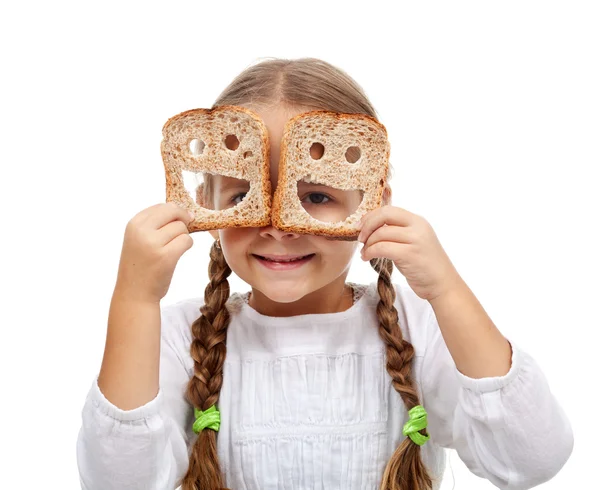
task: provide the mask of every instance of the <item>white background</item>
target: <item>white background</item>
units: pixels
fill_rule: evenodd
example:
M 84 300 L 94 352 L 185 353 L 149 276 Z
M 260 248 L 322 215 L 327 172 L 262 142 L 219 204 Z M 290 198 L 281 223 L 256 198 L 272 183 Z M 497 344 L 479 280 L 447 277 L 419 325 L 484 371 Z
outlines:
M 599 427 L 597 415 L 599 300 L 598 228 L 600 144 L 600 19 L 598 2 L 534 1 L 364 2 L 70 2 L 24 2 L 0 7 L 2 168 L 0 173 L 2 226 L 0 380 L 2 431 L 1 489 L 42 486 L 79 489 L 75 451 L 81 408 L 102 360 L 109 304 L 116 276 L 125 226 L 136 213 L 165 199 L 164 171 L 159 148 L 163 123 L 171 116 L 191 108 L 208 107 L 238 72 L 265 57 L 319 57 L 347 71 L 366 91 L 389 133 L 393 169 L 393 204 L 425 217 L 433 226 L 450 258 L 500 330 L 529 352 L 543 368 L 553 392 L 572 420 L 576 440 L 573 455 L 558 475 L 539 489 L 596 488 Z M 203 294 L 206 283 L 210 234 L 193 233 L 194 245 L 180 260 L 164 304 Z M 486 489 L 495 487 L 470 473 L 453 450 L 443 489 Z M 356 255 L 348 280 L 367 283 L 376 279 L 375 272 Z M 248 285 L 232 275 L 232 291 L 247 291 Z M 394 281 L 405 281 L 396 269 Z

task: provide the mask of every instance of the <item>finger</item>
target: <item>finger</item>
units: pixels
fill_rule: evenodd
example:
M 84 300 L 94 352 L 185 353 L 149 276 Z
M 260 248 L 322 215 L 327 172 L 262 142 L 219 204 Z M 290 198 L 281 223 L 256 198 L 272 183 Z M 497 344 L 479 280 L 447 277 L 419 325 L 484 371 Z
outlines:
M 194 242 L 192 237 L 188 234 L 180 234 L 165 246 L 165 251 L 166 249 L 168 255 L 176 257 L 177 260 L 188 250 L 193 246 Z
M 159 231 L 159 245 L 162 247 L 169 243 L 173 240 L 180 235 L 185 234 L 189 234 L 189 232 L 186 224 L 179 220 L 175 220 L 164 225 Z
M 364 243 L 363 249 L 381 241 L 385 241 L 408 244 L 412 242 L 408 227 L 394 226 L 382 226 L 374 231 L 366 240 Z
M 366 261 L 375 258 L 387 258 L 395 261 L 399 260 L 400 256 L 408 249 L 404 248 L 410 245 L 402 243 L 381 241 L 374 244 L 367 248 L 364 248 L 361 252 L 361 258 Z
M 408 226 L 412 223 L 411 213 L 401 208 L 388 205 L 376 209 L 367 214 L 363 219 L 363 224 L 358 239 L 360 242 L 364 238 L 368 238 L 373 231 L 385 224 L 397 226 Z
M 138 220 L 143 221 L 147 220 L 149 218 L 153 215 L 157 213 L 166 206 L 170 206 L 170 203 L 162 202 L 151 206 L 139 212 L 137 215 Z M 174 204 L 176 203 L 171 203 Z
M 148 217 L 148 224 L 157 230 L 169 223 L 175 221 L 181 221 L 187 225 L 193 220 L 188 210 L 182 206 L 172 201 L 164 204 Z

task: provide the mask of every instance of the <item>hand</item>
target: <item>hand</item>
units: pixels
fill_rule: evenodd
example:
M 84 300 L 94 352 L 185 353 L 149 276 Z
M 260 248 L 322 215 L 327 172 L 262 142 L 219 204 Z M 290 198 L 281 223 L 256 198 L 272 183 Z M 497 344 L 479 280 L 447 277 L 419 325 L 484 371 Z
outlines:
M 361 220 L 362 225 L 358 240 L 364 243 L 361 255 L 364 261 L 379 257 L 391 259 L 396 267 L 406 278 L 409 285 L 419 297 L 431 301 L 452 287 L 461 278 L 441 245 L 431 225 L 422 217 L 401 208 L 387 205 L 368 212 Z
M 169 288 L 176 265 L 182 255 L 193 246 L 193 240 L 188 231 L 188 223 L 193 219 L 187 210 L 173 202 L 156 204 L 142 211 L 130 220 L 126 227 L 119 268 L 115 293 L 130 300 L 157 303 L 165 296 Z

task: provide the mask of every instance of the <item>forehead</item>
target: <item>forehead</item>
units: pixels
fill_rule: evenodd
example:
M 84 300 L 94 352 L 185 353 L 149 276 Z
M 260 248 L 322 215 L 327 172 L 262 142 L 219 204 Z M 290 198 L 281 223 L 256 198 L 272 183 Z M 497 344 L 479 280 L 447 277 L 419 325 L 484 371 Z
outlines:
M 270 167 L 271 181 L 273 192 L 276 187 L 278 179 L 279 169 L 280 146 L 284 128 L 287 121 L 299 114 L 313 110 L 314 108 L 303 107 L 280 103 L 258 105 L 246 104 L 242 106 L 254 111 L 263 121 L 268 131 L 270 148 Z
M 281 104 L 276 104 L 264 105 L 260 106 L 248 105 L 243 106 L 258 114 L 265 124 L 270 134 L 270 137 L 278 137 L 275 139 L 280 140 L 286 122 L 293 117 L 297 115 L 314 109 L 303 107 L 297 107 L 286 104 Z

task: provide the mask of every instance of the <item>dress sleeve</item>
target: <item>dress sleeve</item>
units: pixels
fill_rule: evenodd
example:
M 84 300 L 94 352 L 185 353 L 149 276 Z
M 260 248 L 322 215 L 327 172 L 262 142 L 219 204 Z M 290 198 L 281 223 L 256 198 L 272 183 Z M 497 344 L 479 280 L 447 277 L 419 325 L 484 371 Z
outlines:
M 78 434 L 76 453 L 81 486 L 82 490 L 120 490 L 125 489 L 172 490 L 178 487 L 188 467 L 189 459 L 188 454 L 189 434 L 184 428 L 193 415 L 193 409 L 184 396 L 189 377 L 177 349 L 177 329 L 173 323 L 174 317 L 169 314 L 171 307 L 161 310 L 160 388 L 156 397 L 143 406 L 127 411 L 120 409 L 107 400 L 99 389 L 96 376 L 89 391 L 82 410 L 82 424 Z
M 423 358 L 421 374 L 424 406 L 428 415 L 428 432 L 434 444 L 456 450 L 460 458 L 473 474 L 488 480 L 500 489 L 509 490 L 529 489 L 553 478 L 571 456 L 574 442 L 572 428 L 565 413 L 551 392 L 545 376 L 534 359 L 511 341 L 512 361 L 510 371 L 505 376 L 474 379 L 464 375 L 457 369 L 441 333 L 434 313 L 431 309 L 429 319 L 429 342 Z

